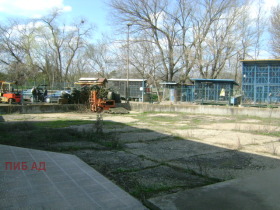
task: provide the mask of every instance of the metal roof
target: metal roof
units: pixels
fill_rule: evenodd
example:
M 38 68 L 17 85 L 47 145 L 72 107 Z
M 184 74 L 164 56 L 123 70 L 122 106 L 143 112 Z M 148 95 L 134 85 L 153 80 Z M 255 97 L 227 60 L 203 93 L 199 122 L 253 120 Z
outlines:
M 127 81 L 127 79 L 117 79 L 111 78 L 113 79 L 108 79 L 108 81 Z M 128 81 L 147 81 L 147 79 L 128 79 Z
M 271 61 L 279 62 L 280 60 L 280 59 L 260 59 L 256 60 L 239 60 L 242 62 L 258 62 Z
M 104 85 L 107 81 L 107 79 L 105 78 L 80 78 L 78 82 L 75 82 L 75 84 L 86 85 Z
M 177 85 L 179 83 L 173 82 L 162 82 L 158 84 L 165 85 Z
M 99 79 L 97 78 L 87 77 L 83 77 L 78 80 L 80 81 L 96 81 Z
M 239 61 L 243 63 L 243 65 L 254 64 L 275 64 L 280 63 L 280 59 L 264 59 L 260 60 L 241 60 Z
M 239 85 L 235 80 L 231 79 L 204 79 L 196 78 L 192 78 L 190 79 L 194 81 L 205 82 L 220 83 L 232 83 L 236 85 Z

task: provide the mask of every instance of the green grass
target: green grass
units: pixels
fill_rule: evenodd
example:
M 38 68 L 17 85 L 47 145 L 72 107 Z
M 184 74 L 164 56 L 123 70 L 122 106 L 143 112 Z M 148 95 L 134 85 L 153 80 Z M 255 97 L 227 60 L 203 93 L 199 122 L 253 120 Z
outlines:
M 152 196 L 161 192 L 165 192 L 165 193 L 169 191 L 179 191 L 180 189 L 184 189 L 187 187 L 179 185 L 177 186 L 168 186 L 157 184 L 156 184 L 152 186 L 144 186 L 140 184 L 137 185 L 136 184 L 131 193 L 131 194 L 136 197 L 140 199 L 145 199 L 148 197 L 152 197 Z
M 71 125 L 75 125 L 88 124 L 89 122 L 94 123 L 91 121 L 85 121 L 81 120 L 73 121 L 58 120 L 60 121 L 36 122 L 15 122 L 11 123 L 3 122 L 0 123 L 0 144 L 3 144 L 15 146 L 30 147 L 28 148 L 43 149 L 52 150 L 49 145 L 61 142 L 88 141 L 95 142 L 103 146 L 107 147 L 111 149 L 122 149 L 123 145 L 118 139 L 115 133 L 97 134 L 93 131 L 85 132 L 87 131 L 79 132 L 74 129 L 66 128 Z M 78 148 L 69 148 L 69 150 L 78 150 Z
M 88 124 L 92 124 L 96 121 L 88 120 L 59 120 L 55 121 L 50 121 L 40 122 L 36 122 L 35 125 L 39 127 L 52 128 L 63 128 L 75 125 L 83 125 Z
M 278 131 L 271 131 L 267 132 L 261 131 L 255 131 L 251 133 L 254 133 L 258 135 L 263 135 L 275 137 L 280 137 L 280 132 Z

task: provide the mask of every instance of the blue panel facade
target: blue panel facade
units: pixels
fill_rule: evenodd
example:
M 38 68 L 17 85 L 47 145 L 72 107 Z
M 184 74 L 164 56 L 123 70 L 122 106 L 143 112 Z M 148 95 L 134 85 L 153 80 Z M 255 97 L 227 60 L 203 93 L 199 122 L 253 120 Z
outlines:
M 193 86 L 183 86 L 181 89 L 182 96 L 181 97 L 181 101 L 194 102 L 192 101 L 201 102 L 229 102 L 231 97 L 233 94 L 233 87 L 234 85 L 238 85 L 234 80 L 226 79 L 190 79 L 195 82 Z
M 183 102 L 193 102 L 194 100 L 194 85 L 185 85 L 181 86 L 181 99 L 179 99 Z
M 254 61 L 242 61 L 243 65 L 242 66 L 242 90 L 244 95 L 243 98 L 243 103 L 279 103 L 280 101 L 280 60 L 256 60 Z
M 231 80 L 208 79 L 203 80 L 198 79 L 193 81 L 195 81 L 195 100 L 200 101 L 211 101 L 215 102 L 224 101 L 229 101 L 231 97 L 233 94 L 233 85 L 236 84 L 235 81 Z

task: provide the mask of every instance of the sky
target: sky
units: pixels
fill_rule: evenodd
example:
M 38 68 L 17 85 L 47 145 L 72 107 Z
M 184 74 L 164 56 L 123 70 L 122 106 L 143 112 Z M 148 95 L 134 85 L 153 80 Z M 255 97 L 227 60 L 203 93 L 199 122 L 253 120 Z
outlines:
M 101 33 L 110 34 L 112 30 L 109 23 L 108 18 L 110 15 L 109 9 L 104 2 L 107 0 L 0 0 L 0 22 L 8 18 L 38 18 L 49 13 L 51 9 L 55 7 L 63 9 L 64 13 L 63 12 L 62 18 L 68 21 L 76 20 L 82 18 L 87 20 L 92 23 L 96 26 L 95 34 L 95 38 L 101 38 Z M 262 8 L 266 11 L 265 14 L 269 15 L 269 11 L 271 7 L 280 4 L 280 0 L 254 0 L 253 2 L 255 3 L 259 1 L 263 2 L 263 6 Z M 254 16 L 254 9 L 252 9 L 252 16 Z
M 107 22 L 108 7 L 105 5 L 104 0 L 0 0 L 0 22 L 8 18 L 38 18 L 43 16 L 49 13 L 52 8 L 58 8 L 63 9 L 63 13 L 62 18 L 70 22 L 76 19 L 82 18 L 87 20 L 92 23 L 96 26 L 96 33 L 101 34 L 110 31 L 110 27 L 108 21 Z

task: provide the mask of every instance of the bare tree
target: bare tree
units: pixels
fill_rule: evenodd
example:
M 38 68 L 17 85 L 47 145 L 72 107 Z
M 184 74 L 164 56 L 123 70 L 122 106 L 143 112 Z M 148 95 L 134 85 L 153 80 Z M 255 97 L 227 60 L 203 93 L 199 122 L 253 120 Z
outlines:
M 39 20 L 44 24 L 41 28 L 42 30 L 40 34 L 44 41 L 43 42 L 46 47 L 47 51 L 43 53 L 44 61 L 41 65 L 41 69 L 47 74 L 52 73 L 47 77 L 51 77 L 56 79 L 56 81 L 61 82 L 68 81 L 69 72 L 73 63 L 73 60 L 78 53 L 81 48 L 86 47 L 86 39 L 90 34 L 92 27 L 86 25 L 85 20 L 81 20 L 69 26 L 65 25 L 61 26 L 56 23 L 57 19 L 60 13 L 56 9 L 52 14 Z M 51 64 L 51 68 L 45 68 L 50 67 L 49 63 Z
M 35 46 L 35 41 L 34 43 L 36 31 L 33 26 L 33 24 L 25 21 L 20 22 L 16 20 L 11 20 L 6 22 L 6 24 L 0 26 L 0 52 L 1 56 L 0 61 L 2 67 L 7 70 L 11 79 L 16 80 L 21 84 L 25 79 L 29 78 L 36 79 L 38 72 L 38 67 L 34 61 L 32 54 L 32 50 Z
M 192 18 L 194 38 L 195 38 L 195 49 L 196 67 L 200 73 L 201 77 L 216 79 L 224 69 L 227 61 L 237 54 L 238 49 L 238 41 L 240 40 L 235 38 L 240 36 L 240 29 L 238 25 L 245 11 L 243 3 L 238 5 L 238 1 L 230 0 L 224 0 L 220 1 L 216 0 L 201 0 L 199 6 L 200 11 L 199 15 Z
M 258 40 L 252 43 L 252 38 L 257 38 L 256 35 L 244 38 L 242 44 L 240 44 L 241 35 L 250 35 L 247 31 L 250 27 L 241 27 L 240 23 L 248 12 L 249 1 L 245 0 L 196 0 L 198 1 L 184 0 L 169 1 L 165 0 L 111 0 L 110 6 L 113 10 L 114 20 L 125 27 L 127 23 L 133 23 L 133 28 L 132 32 L 136 36 L 146 37 L 144 41 L 153 43 L 156 47 L 154 50 L 161 59 L 161 63 L 163 72 L 162 80 L 169 81 L 173 80 L 175 75 L 180 73 L 179 80 L 183 83 L 189 79 L 189 73 L 198 72 L 202 78 L 218 78 L 231 59 L 242 54 L 248 54 L 248 50 L 254 43 L 257 47 Z M 241 51 L 245 45 L 245 52 Z M 235 38 L 240 36 L 240 39 Z
M 107 37 L 104 37 L 96 43 L 87 45 L 86 58 L 87 58 L 89 67 L 91 72 L 94 72 L 97 76 L 106 78 L 107 77 L 108 77 L 113 68 L 112 64 L 115 57 L 113 53 L 111 48 L 112 44 L 109 40 L 111 40 Z
M 135 71 L 137 72 L 138 78 L 145 79 L 147 79 L 151 85 L 152 84 L 155 87 L 158 98 L 159 101 L 160 99 L 159 88 L 160 77 L 161 79 L 163 71 L 160 71 L 162 67 L 161 63 L 161 59 L 159 55 L 156 53 L 154 44 L 150 42 L 142 42 L 141 40 L 146 40 L 146 38 L 142 38 L 140 41 L 134 40 L 133 41 L 134 44 L 131 45 L 131 51 L 133 51 L 130 61 L 130 63 Z
M 160 55 L 162 67 L 164 71 L 164 75 L 162 79 L 168 81 L 172 81 L 174 76 L 180 69 L 176 67 L 179 65 L 180 57 L 175 53 L 175 49 L 177 45 L 176 35 L 178 30 L 180 30 L 176 28 L 177 18 L 171 18 L 170 14 L 174 14 L 174 11 L 172 11 L 172 6 L 168 0 L 112 0 L 110 5 L 113 10 L 114 18 L 117 22 L 125 26 L 130 23 L 133 25 L 132 33 L 136 33 L 144 37 L 147 37 L 147 40 L 142 41 L 154 43 L 156 47 L 156 52 Z
M 274 53 L 274 55 L 277 59 L 278 58 L 280 57 L 280 4 L 272 9 L 272 14 L 270 19 L 271 23 L 270 31 L 271 37 L 271 47 Z
M 35 80 L 39 76 L 45 75 L 49 83 L 69 81 L 70 76 L 75 70 L 75 58 L 84 50 L 87 43 L 87 39 L 92 30 L 92 25 L 87 24 L 85 20 L 80 20 L 76 23 L 69 25 L 62 25 L 58 24 L 58 19 L 60 14 L 60 10 L 55 10 L 53 13 L 38 20 L 38 19 L 14 21 L 10 21 L 5 24 L 0 25 L 0 63 L 2 67 L 9 71 L 9 75 L 13 75 L 15 79 L 17 77 L 28 79 L 29 78 Z

